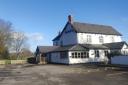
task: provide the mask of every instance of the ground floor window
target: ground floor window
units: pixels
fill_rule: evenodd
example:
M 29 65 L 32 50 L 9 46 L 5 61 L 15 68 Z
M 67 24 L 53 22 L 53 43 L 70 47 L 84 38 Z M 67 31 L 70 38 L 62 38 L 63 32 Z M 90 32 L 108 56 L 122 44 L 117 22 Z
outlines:
M 104 51 L 105 56 L 108 56 L 108 51 Z
M 97 50 L 95 50 L 95 57 L 99 57 L 99 51 Z
M 89 58 L 89 52 L 87 51 L 83 52 L 72 52 L 71 55 L 72 58 Z

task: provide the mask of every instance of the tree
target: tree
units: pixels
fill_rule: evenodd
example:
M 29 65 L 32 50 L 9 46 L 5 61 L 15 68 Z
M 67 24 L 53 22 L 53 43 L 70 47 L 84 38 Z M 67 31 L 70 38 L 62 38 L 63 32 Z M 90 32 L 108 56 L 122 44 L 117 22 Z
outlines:
M 8 49 L 11 43 L 11 36 L 12 28 L 12 24 L 9 22 L 3 21 L 5 20 L 0 19 L 0 58 L 3 59 L 8 56 L 8 53 L 5 52 L 8 52 Z M 6 54 L 7 54 L 7 55 L 6 56 Z
M 25 59 L 29 57 L 32 57 L 33 55 L 33 54 L 30 50 L 29 48 L 23 48 L 21 54 L 21 56 Z
M 26 44 L 27 40 L 27 38 L 24 33 L 20 32 L 14 32 L 12 35 L 12 43 L 13 41 L 12 45 L 12 49 L 11 50 L 15 52 L 18 60 L 20 56 L 20 54 L 21 52 L 24 47 L 26 47 L 27 42 Z

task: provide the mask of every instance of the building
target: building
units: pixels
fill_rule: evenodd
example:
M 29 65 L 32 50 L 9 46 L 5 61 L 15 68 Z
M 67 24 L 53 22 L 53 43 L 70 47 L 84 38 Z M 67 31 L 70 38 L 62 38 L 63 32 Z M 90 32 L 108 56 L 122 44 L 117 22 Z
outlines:
M 72 64 L 79 63 L 98 62 L 104 62 L 108 61 L 108 54 L 113 53 L 118 54 L 116 53 L 124 54 L 124 55 L 128 54 L 128 44 L 124 41 L 122 41 L 122 34 L 120 33 L 112 27 L 110 26 L 101 25 L 85 23 L 78 22 L 74 22 L 74 21 L 71 15 L 68 16 L 68 21 L 65 26 L 61 33 L 58 34 L 53 40 L 53 46 L 38 46 L 36 50 L 36 57 L 37 61 L 40 61 L 42 57 L 45 58 L 45 61 L 55 63 Z

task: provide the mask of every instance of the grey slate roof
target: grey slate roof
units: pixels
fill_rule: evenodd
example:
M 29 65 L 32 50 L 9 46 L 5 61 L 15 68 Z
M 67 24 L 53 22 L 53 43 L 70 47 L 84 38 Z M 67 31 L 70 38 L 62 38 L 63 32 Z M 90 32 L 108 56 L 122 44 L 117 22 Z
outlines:
M 60 34 L 56 36 L 53 40 L 54 41 L 55 40 L 59 40 L 59 39 L 61 35 Z
M 108 47 L 101 44 L 80 44 L 83 46 L 89 49 L 110 49 Z
M 85 33 L 91 33 L 100 34 L 113 35 L 121 35 L 119 32 L 112 27 L 111 26 L 101 25 L 94 24 L 84 23 L 77 22 L 73 22 L 72 25 L 73 27 L 76 32 Z
M 112 43 L 100 44 L 78 44 L 74 45 L 62 46 L 39 46 L 37 47 L 39 51 L 39 52 L 44 53 L 52 52 L 67 51 L 82 51 L 92 49 L 112 49 L 110 50 L 117 49 L 122 49 L 123 45 L 126 44 L 128 48 L 128 44 L 125 42 L 114 42 L 116 43 Z
M 39 46 L 38 45 L 37 50 L 42 53 L 47 53 L 52 51 L 56 49 L 57 48 L 59 47 L 57 46 Z
M 66 25 L 71 24 L 72 28 L 76 31 L 74 32 L 83 33 L 87 33 L 100 34 L 113 35 L 117 35 L 122 36 L 122 34 L 120 33 L 111 26 L 102 25 L 94 24 L 84 23 L 76 22 L 70 23 L 68 21 L 63 30 L 68 26 Z M 54 42 L 54 40 L 58 40 L 61 36 L 63 31 L 62 30 L 61 34 L 56 36 L 53 40 Z
M 120 42 L 110 43 L 102 44 L 105 46 L 109 48 L 110 49 L 122 49 L 122 48 L 125 43 L 128 47 L 128 44 L 127 43 L 123 41 L 124 42 Z
M 89 50 L 84 47 L 78 44 L 76 45 L 63 46 L 59 47 L 54 50 L 55 52 L 58 51 L 78 51 Z

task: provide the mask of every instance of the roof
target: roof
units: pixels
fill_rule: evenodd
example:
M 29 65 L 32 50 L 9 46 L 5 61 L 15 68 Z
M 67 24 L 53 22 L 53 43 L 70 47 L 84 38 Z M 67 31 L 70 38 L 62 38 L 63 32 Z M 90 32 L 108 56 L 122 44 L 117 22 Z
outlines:
M 52 51 L 58 47 L 59 46 L 38 46 L 37 48 L 39 52 L 43 53 L 47 53 Z
M 125 43 L 128 47 L 128 44 L 124 41 L 122 42 L 109 43 L 103 44 L 103 45 L 108 47 L 110 49 L 122 49 L 122 48 Z
M 53 41 L 56 40 L 60 40 L 58 39 L 62 36 L 60 34 L 56 36 L 53 40 Z
M 120 35 L 121 37 L 121 34 L 111 26 L 101 25 L 94 24 L 84 23 L 77 22 L 73 22 L 72 24 L 73 28 L 76 32 L 83 33 L 91 33 L 100 34 L 113 35 Z
M 101 44 L 80 44 L 83 46 L 90 49 L 110 49 L 108 47 Z
M 122 49 L 123 45 L 126 44 L 128 48 L 128 44 L 125 42 L 114 42 L 116 43 L 112 43 L 100 44 L 78 44 L 74 45 L 62 46 L 38 46 L 38 48 L 39 52 L 44 53 L 52 52 L 67 51 L 83 51 L 86 50 L 84 51 L 91 49 L 112 49 L 110 50 L 117 49 Z
M 56 40 L 58 40 L 61 36 L 63 32 L 67 26 L 68 24 L 72 24 L 71 25 L 75 32 L 80 33 L 89 33 L 100 34 L 113 35 L 117 35 L 122 36 L 122 34 L 120 33 L 111 26 L 103 25 L 94 24 L 86 23 L 74 22 L 70 23 L 68 21 L 64 28 L 62 32 L 53 39 L 53 41 Z
M 79 51 L 88 50 L 88 49 L 78 44 L 77 45 L 73 45 L 65 46 L 61 46 L 55 49 L 54 52 L 57 51 Z

